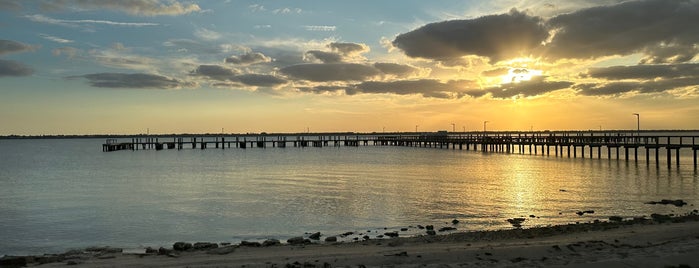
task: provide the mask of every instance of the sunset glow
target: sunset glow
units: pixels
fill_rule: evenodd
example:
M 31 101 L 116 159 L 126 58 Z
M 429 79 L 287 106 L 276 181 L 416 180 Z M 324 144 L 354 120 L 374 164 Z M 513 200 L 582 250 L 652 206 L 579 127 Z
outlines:
M 477 122 L 490 119 L 493 130 L 522 130 L 533 124 L 548 129 L 631 129 L 636 125 L 631 113 L 643 113 L 644 126 L 655 129 L 699 129 L 699 42 L 697 1 L 612 1 L 545 4 L 528 1 L 448 1 L 435 5 L 422 1 L 405 1 L 397 8 L 394 3 L 355 2 L 349 3 L 289 3 L 258 1 L 171 1 L 141 0 L 124 2 L 62 1 L 48 5 L 41 1 L 9 1 L 0 6 L 0 24 L 5 26 L 0 42 L 0 126 L 0 135 L 23 134 L 144 133 L 148 129 L 156 133 L 194 133 L 219 132 L 222 128 L 233 133 L 319 131 L 412 131 L 417 124 L 426 132 L 446 129 L 477 130 Z M 516 112 L 530 115 L 525 122 L 512 120 L 509 111 L 514 100 L 520 106 Z M 633 23 L 619 24 L 619 18 Z

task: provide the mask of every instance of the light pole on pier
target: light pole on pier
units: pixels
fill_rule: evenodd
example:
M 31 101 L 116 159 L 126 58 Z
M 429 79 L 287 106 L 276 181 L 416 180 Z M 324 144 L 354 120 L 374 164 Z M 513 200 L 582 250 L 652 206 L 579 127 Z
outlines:
M 455 123 L 451 123 L 452 127 L 452 132 L 455 132 Z
M 484 121 L 483 124 L 483 131 L 485 134 L 486 130 L 486 126 L 489 121 Z
M 637 118 L 637 134 L 640 135 L 640 114 L 638 113 L 633 113 L 633 116 L 634 114 Z
M 420 125 L 415 125 L 415 131 L 417 134 L 418 130 L 418 126 Z

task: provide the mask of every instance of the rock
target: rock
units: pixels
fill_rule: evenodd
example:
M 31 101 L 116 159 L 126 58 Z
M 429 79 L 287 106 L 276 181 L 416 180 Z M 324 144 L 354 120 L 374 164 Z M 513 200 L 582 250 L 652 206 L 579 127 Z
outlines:
M 37 262 L 40 264 L 44 264 L 58 262 L 62 261 L 63 259 L 61 256 L 57 255 L 43 255 L 45 256 L 40 256 L 36 258 L 36 262 Z M 1 265 L 1 263 L 0 262 L 0 267 L 5 267 Z
M 315 240 L 319 240 L 321 235 L 321 233 L 319 232 L 318 232 L 311 234 L 309 237 L 309 239 Z
M 582 211 L 577 211 L 576 214 L 580 216 L 584 215 L 584 212 Z
M 329 236 L 331 237 L 326 237 L 325 240 L 325 242 L 337 242 L 337 237 L 335 236 Z
M 240 244 L 240 246 L 247 247 L 261 247 L 262 245 L 261 243 L 257 242 L 241 241 Z
M 151 247 L 147 247 L 145 252 L 147 253 L 145 254 L 157 254 L 158 252 L 158 250 Z
M 279 245 L 282 243 L 279 240 L 275 239 L 266 239 L 262 244 L 263 247 L 266 247 Z
M 425 226 L 426 230 L 434 230 L 434 226 L 432 225 L 429 225 Z
M 214 243 L 206 242 L 198 242 L 194 244 L 193 243 L 192 248 L 195 250 L 206 250 L 216 248 L 218 248 L 218 244 Z
M 520 224 L 525 221 L 527 220 L 524 218 L 513 218 L 511 219 L 507 219 L 507 221 L 511 224 Z
M 452 224 L 458 224 L 460 221 L 456 219 L 454 219 L 453 221 L 452 219 Z
M 425 232 L 429 235 L 436 235 L 436 232 L 433 230 L 428 230 Z
M 172 253 L 173 250 L 167 249 L 163 247 L 160 247 L 158 250 L 158 255 L 167 255 L 171 253 Z
M 408 231 L 408 228 L 401 228 L 400 231 Z
M 623 221 L 623 218 L 619 216 L 611 216 L 610 215 L 609 220 L 615 222 L 619 222 Z
M 681 199 L 675 200 L 662 199 L 662 200 L 658 202 L 656 201 L 652 201 L 645 203 L 648 204 L 655 204 L 670 205 L 674 205 L 678 207 L 681 207 L 688 204 Z
M 364 240 L 368 240 L 371 238 L 367 235 L 366 235 L 362 237 Z
M 528 216 L 531 218 L 536 218 L 536 216 L 532 214 Z
M 294 237 L 287 240 L 287 243 L 291 245 L 300 245 L 305 243 L 305 239 L 302 237 Z
M 672 217 L 669 215 L 665 215 L 653 213 L 652 215 L 651 213 L 651 218 L 655 221 L 659 222 L 663 222 L 672 220 Z
M 355 233 L 353 232 L 346 232 L 341 235 L 342 236 L 344 237 L 352 235 Z
M 207 254 L 218 255 L 224 255 L 229 254 L 235 251 L 235 246 L 225 246 L 223 247 L 211 249 L 206 252 Z
M 0 259 L 0 267 L 22 267 L 27 265 L 27 257 L 23 256 L 5 256 L 1 258 Z
M 399 236 L 398 232 L 387 232 L 383 234 L 386 236 L 391 237 L 397 237 Z
M 585 212 L 583 213 L 593 214 L 596 212 L 593 210 L 586 210 L 582 212 Z
M 184 251 L 188 250 L 192 248 L 192 244 L 191 243 L 183 242 L 177 242 L 173 244 L 173 249 L 177 251 Z
M 417 228 L 420 229 L 425 229 L 425 227 L 421 225 L 417 225 Z
M 439 229 L 439 233 L 440 232 L 450 231 L 457 230 L 457 228 L 451 227 L 443 227 Z

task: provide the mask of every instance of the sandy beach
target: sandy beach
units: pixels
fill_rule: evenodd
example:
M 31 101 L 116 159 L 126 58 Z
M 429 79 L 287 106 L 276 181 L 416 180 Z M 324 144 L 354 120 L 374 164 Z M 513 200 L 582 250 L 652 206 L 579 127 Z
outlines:
M 53 255 L 29 257 L 27 267 L 62 267 L 75 264 L 79 267 L 379 267 L 604 267 L 699 267 L 699 219 L 695 214 L 660 223 L 653 220 L 630 220 L 622 222 L 601 222 L 523 229 L 458 233 L 443 235 L 371 240 L 349 243 L 335 243 L 292 245 L 278 245 L 263 247 L 235 245 L 221 246 L 215 249 L 179 251 L 167 250 L 166 254 L 151 253 L 146 254 L 137 250 L 102 248 L 68 252 L 59 258 L 49 259 Z M 7 268 L 12 266 L 5 261 Z

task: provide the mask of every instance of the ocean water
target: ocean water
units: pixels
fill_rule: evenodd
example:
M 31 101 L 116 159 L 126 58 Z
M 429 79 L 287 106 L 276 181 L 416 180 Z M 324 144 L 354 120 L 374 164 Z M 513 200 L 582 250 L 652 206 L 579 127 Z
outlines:
M 660 166 L 646 165 L 645 154 L 641 149 L 638 162 L 613 159 L 603 159 L 575 158 L 522 154 L 487 153 L 476 151 L 429 148 L 378 146 L 303 148 L 278 148 L 153 150 L 101 152 L 102 139 L 39 139 L 35 140 L 0 140 L 0 255 L 55 253 L 92 246 L 145 247 L 171 246 L 176 241 L 238 242 L 242 240 L 284 239 L 318 231 L 326 235 L 337 235 L 350 231 L 375 236 L 384 232 L 417 225 L 451 226 L 452 218 L 462 221 L 456 226 L 459 231 L 505 229 L 513 228 L 506 219 L 525 216 L 524 227 L 604 220 L 611 216 L 633 217 L 661 213 L 686 213 L 699 207 L 699 176 L 692 164 L 691 149 L 682 150 L 682 164 L 667 166 L 662 151 Z M 644 204 L 662 199 L 683 199 L 690 205 L 683 207 Z M 419 229 L 411 228 L 402 235 L 418 234 Z M 594 210 L 594 214 L 576 215 L 580 210 Z

